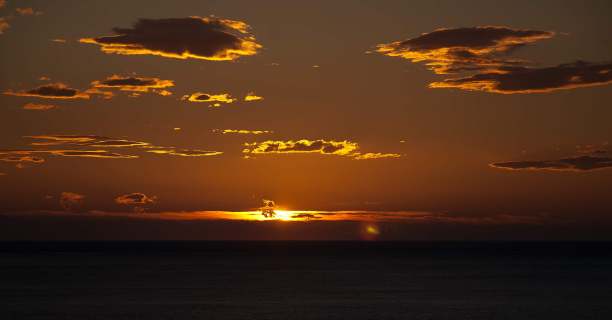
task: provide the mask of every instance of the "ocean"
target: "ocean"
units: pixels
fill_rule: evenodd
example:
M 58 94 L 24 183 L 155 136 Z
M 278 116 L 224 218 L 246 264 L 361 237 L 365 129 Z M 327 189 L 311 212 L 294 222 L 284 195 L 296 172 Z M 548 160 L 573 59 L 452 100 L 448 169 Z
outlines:
M 0 242 L 0 319 L 251 319 L 579 319 L 612 319 L 612 243 L 594 242 L 246 242 Z

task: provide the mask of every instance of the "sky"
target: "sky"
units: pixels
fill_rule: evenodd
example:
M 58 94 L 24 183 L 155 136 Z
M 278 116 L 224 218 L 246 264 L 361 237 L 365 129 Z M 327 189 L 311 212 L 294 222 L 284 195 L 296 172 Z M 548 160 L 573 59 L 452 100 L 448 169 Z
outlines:
M 423 1 L 139 1 L 50 1 L 0 0 L 0 239 L 5 240 L 281 240 L 612 240 L 612 44 L 609 40 L 611 3 L 607 1 Z

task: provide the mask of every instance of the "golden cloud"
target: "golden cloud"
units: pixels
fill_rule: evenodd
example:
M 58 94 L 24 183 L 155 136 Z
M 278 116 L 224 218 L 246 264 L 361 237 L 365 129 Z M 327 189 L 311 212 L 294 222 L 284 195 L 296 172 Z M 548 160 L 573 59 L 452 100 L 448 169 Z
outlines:
M 77 193 L 71 192 L 62 192 L 60 196 L 60 204 L 63 209 L 67 211 L 72 211 L 76 209 L 81 206 L 85 198 L 85 196 Z
M 401 156 L 400 154 L 394 153 L 357 153 L 354 155 L 354 159 L 359 160 L 377 159 L 388 158 L 400 158 Z
M 138 193 L 132 193 L 119 196 L 115 198 L 115 202 L 118 204 L 127 205 L 136 205 L 136 206 L 149 204 L 151 203 L 155 203 L 156 199 L 155 195 L 154 197 L 149 197 L 143 193 L 136 192 Z
M 26 110 L 31 110 L 44 111 L 52 109 L 57 108 L 57 106 L 48 104 L 26 103 L 22 108 Z
M 99 45 L 102 51 L 109 54 L 132 55 L 151 55 L 179 59 L 199 59 L 217 61 L 235 60 L 242 56 L 255 55 L 262 46 L 256 42 L 255 37 L 248 32 L 250 28 L 245 22 L 213 17 L 201 17 L 193 16 L 186 18 L 151 19 L 140 19 L 130 28 L 113 28 L 115 35 L 80 39 L 80 42 Z
M 25 136 L 25 138 L 31 138 L 39 141 L 32 142 L 31 145 L 38 146 L 63 145 L 75 145 L 93 147 L 143 147 L 150 146 L 150 143 L 139 141 L 134 141 L 94 135 L 37 135 L 35 136 Z
M 273 131 L 263 130 L 256 130 L 236 129 L 213 129 L 215 130 L 211 130 L 216 133 L 229 134 L 250 134 L 257 135 L 264 134 L 273 133 Z
M 230 104 L 228 103 L 232 103 L 237 100 L 229 94 L 225 93 L 217 94 L 213 94 L 198 92 L 188 95 L 182 96 L 182 100 L 186 100 L 192 102 L 209 103 L 213 103 L 208 106 L 219 107 L 221 103 Z
M 148 150 L 147 152 L 158 154 L 162 154 L 178 156 L 187 157 L 197 157 L 214 156 L 223 154 L 223 152 L 217 151 L 212 151 L 193 149 L 156 149 L 152 150 Z
M 16 163 L 20 169 L 25 165 L 38 165 L 44 163 L 45 159 L 28 154 L 29 153 L 12 152 L 0 152 L 0 161 L 7 162 Z
M 163 96 L 171 95 L 172 93 L 164 89 L 166 89 L 174 86 L 174 82 L 171 80 L 163 80 L 158 78 L 154 78 L 127 76 L 113 75 L 103 80 L 98 80 L 91 83 L 92 87 L 102 89 L 117 89 L 123 91 L 138 92 L 140 93 L 153 92 Z
M 257 143 L 248 143 L 244 145 L 248 148 L 243 151 L 245 153 L 257 154 L 276 153 L 315 153 L 341 155 L 349 155 L 358 149 L 358 144 L 350 141 L 317 140 L 311 140 L 303 139 L 295 141 L 291 140 L 285 141 L 276 141 L 270 140 Z
M 261 96 L 256 95 L 254 92 L 250 92 L 244 97 L 244 101 L 246 102 L 259 101 L 265 99 Z
M 251 158 L 251 155 L 277 153 L 316 153 L 328 155 L 336 155 L 349 157 L 358 160 L 364 160 L 388 158 L 398 158 L 402 156 L 394 153 L 363 153 L 359 152 L 359 147 L 358 143 L 346 140 L 342 141 L 328 140 L 321 139 L 315 140 L 303 139 L 299 140 L 277 141 L 271 140 L 261 142 L 245 143 L 245 149 L 243 150 L 245 160 Z
M 118 159 L 134 159 L 139 157 L 136 155 L 129 155 L 111 152 L 104 150 L 51 150 L 47 152 L 53 155 L 60 156 L 69 157 L 92 158 Z

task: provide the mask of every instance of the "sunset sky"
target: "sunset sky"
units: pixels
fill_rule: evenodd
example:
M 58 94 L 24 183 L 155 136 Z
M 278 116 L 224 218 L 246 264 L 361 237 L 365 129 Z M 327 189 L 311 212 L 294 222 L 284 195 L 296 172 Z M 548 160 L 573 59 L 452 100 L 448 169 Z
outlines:
M 610 1 L 420 1 L 76 1 L 0 1 L 0 239 L 357 239 L 406 240 L 486 239 L 612 239 L 612 22 Z M 276 215 L 264 218 L 261 208 L 268 203 Z

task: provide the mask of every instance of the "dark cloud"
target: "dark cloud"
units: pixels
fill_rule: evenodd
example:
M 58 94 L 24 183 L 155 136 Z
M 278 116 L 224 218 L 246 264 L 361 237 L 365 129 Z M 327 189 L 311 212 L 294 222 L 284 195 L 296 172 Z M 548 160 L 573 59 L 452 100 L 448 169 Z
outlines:
M 503 26 L 476 26 L 478 27 L 452 28 L 439 29 L 407 40 L 378 45 L 376 51 L 388 56 L 405 58 L 413 62 L 425 62 L 435 73 L 442 74 L 468 70 L 476 70 L 504 66 L 508 66 L 525 63 L 519 60 L 504 57 L 505 54 L 517 48 L 534 42 L 553 37 L 555 33 L 547 31 L 514 29 Z
M 465 90 L 490 92 L 504 94 L 523 93 L 545 93 L 557 90 L 604 85 L 612 83 L 612 63 L 593 63 L 580 61 L 548 67 L 531 67 L 529 61 L 508 57 L 514 50 L 537 41 L 553 37 L 555 33 L 548 31 L 511 29 L 507 27 L 486 26 L 469 28 L 441 29 L 408 40 L 378 45 L 376 51 L 387 56 L 400 57 L 416 62 L 423 62 L 437 74 L 460 73 L 467 73 L 466 76 L 430 83 L 429 88 L 455 88 Z
M 495 168 L 513 170 L 542 170 L 565 171 L 589 171 L 599 169 L 612 168 L 612 158 L 588 155 L 571 157 L 554 160 L 519 161 L 502 162 L 494 163 L 490 165 Z
M 163 80 L 155 77 L 149 78 L 145 77 L 125 76 L 113 75 L 104 80 L 101 80 L 92 82 L 92 87 L 103 89 L 118 89 L 122 91 L 139 92 L 143 93 L 152 92 L 165 96 L 173 94 L 166 89 L 174 86 L 174 82 L 171 80 Z
M 117 204 L 137 206 L 149 204 L 153 203 L 156 201 L 156 197 L 149 197 L 143 193 L 132 193 L 128 194 L 122 195 L 114 199 Z
M 105 98 L 112 98 L 112 93 L 98 90 L 94 88 L 84 91 L 68 87 L 65 83 L 56 83 L 46 84 L 29 90 L 21 91 L 6 91 L 2 94 L 8 95 L 26 97 L 31 97 L 53 99 L 89 99 L 93 95 L 99 95 Z
M 91 97 L 87 94 L 83 93 L 76 89 L 68 87 L 68 86 L 62 83 L 53 83 L 40 86 L 30 90 L 17 92 L 9 91 L 4 92 L 4 94 L 9 95 L 19 96 L 34 97 L 44 98 L 59 99 L 88 99 Z
M 302 219 L 306 220 L 315 219 L 321 219 L 322 217 L 314 214 L 308 213 L 299 213 L 291 216 L 291 218 L 296 219 Z
M 482 91 L 506 94 L 519 93 L 543 93 L 557 90 L 604 85 L 612 83 L 612 63 L 596 64 L 579 61 L 574 63 L 558 65 L 554 67 L 540 68 L 516 67 L 502 69 L 495 72 L 481 73 L 464 78 L 448 79 L 430 84 L 430 88 L 456 88 L 466 90 Z
M 115 35 L 80 39 L 80 42 L 100 45 L 103 52 L 107 53 L 129 55 L 155 55 L 169 58 L 188 59 L 188 58 L 210 60 L 234 60 L 242 56 L 254 55 L 261 46 L 248 31 L 249 26 L 244 22 L 212 17 L 194 17 L 184 18 L 152 19 L 140 19 L 130 28 L 113 28 Z

